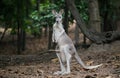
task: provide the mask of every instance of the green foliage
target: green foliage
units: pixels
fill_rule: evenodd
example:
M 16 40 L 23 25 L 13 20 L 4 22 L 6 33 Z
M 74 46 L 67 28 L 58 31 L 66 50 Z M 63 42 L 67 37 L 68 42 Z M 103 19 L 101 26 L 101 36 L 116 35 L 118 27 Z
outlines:
M 5 22 L 7 22 L 7 24 L 12 24 L 8 26 L 13 29 L 12 33 L 17 28 L 17 24 L 18 16 L 19 14 L 19 18 L 23 23 L 23 24 L 22 28 L 27 31 L 31 33 L 34 33 L 41 34 L 41 30 L 43 27 L 50 26 L 52 27 L 54 19 L 53 20 L 53 16 L 51 12 L 54 9 L 58 11 L 65 8 L 65 0 L 54 0 L 54 3 L 51 3 L 50 0 L 42 0 L 42 1 L 40 0 L 41 3 L 39 5 L 39 10 L 36 10 L 36 3 L 37 5 L 36 1 L 38 0 L 20 0 L 22 1 L 16 0 L 0 0 L 0 21 Z M 102 2 L 105 0 L 99 0 L 99 4 L 101 4 L 100 7 L 100 13 L 101 15 L 105 13 L 105 11 L 108 11 L 109 13 L 109 17 L 113 19 L 117 19 L 118 17 L 116 15 L 116 8 L 117 10 L 120 6 L 119 4 L 120 2 L 119 0 L 117 1 L 112 0 L 108 1 L 110 6 L 109 8 L 104 7 L 104 4 Z M 76 6 L 78 9 L 80 13 L 80 15 L 84 20 L 87 23 L 89 19 L 88 16 L 88 0 L 75 0 Z M 19 7 L 21 11 L 18 15 L 17 10 L 19 1 L 21 3 Z M 29 12 L 28 14 L 28 18 L 26 13 L 27 7 Z M 69 12 L 69 19 L 72 19 L 72 15 L 71 17 Z
M 86 23 L 87 23 L 89 19 L 88 18 L 88 0 L 77 0 L 75 1 L 76 5 L 76 6 L 80 13 L 80 15 Z
M 35 33 L 39 35 L 41 34 L 41 29 L 46 26 L 50 26 L 52 27 L 54 19 L 51 11 L 54 9 L 58 11 L 61 9 L 63 9 L 65 7 L 65 3 L 64 0 L 54 0 L 54 4 L 49 1 L 50 0 L 45 0 L 41 1 L 40 5 L 39 6 L 39 10 L 36 10 L 36 0 L 20 0 L 22 1 L 14 0 L 3 0 L 1 1 L 0 1 L 4 8 L 2 9 L 0 9 L 1 13 L 0 11 L 0 19 L 6 21 L 12 22 L 13 24 L 11 25 L 12 29 L 12 32 L 10 33 L 15 32 L 15 31 L 17 27 L 17 22 L 18 18 L 22 21 L 23 25 L 22 24 L 22 28 L 28 32 L 35 34 L 33 33 Z M 76 3 L 78 10 L 79 8 L 80 14 L 84 19 L 85 20 L 87 21 L 88 19 L 87 12 L 86 14 L 87 10 L 87 7 L 86 0 L 84 1 L 81 0 L 81 1 L 78 0 Z M 28 9 L 29 11 L 29 17 L 31 18 L 27 18 L 26 15 L 26 8 L 29 7 Z M 21 11 L 18 15 L 17 10 L 18 6 Z M 19 7 L 18 5 L 19 3 Z M 71 18 L 70 16 L 69 18 Z
M 39 11 L 37 10 L 33 11 L 30 15 L 30 16 L 33 21 L 33 25 L 32 23 L 31 27 L 28 27 L 31 29 L 31 33 L 35 33 L 39 35 L 42 34 L 40 32 L 42 31 L 40 31 L 43 27 L 48 26 L 52 26 L 53 18 L 53 16 L 51 10 L 58 8 L 57 7 L 57 5 L 49 3 L 44 3 L 46 4 L 41 4 L 40 6 L 40 10 Z
M 40 19 L 40 21 L 43 26 L 47 25 L 46 26 L 48 25 L 51 26 L 53 21 L 53 17 L 52 10 L 58 8 L 58 6 L 54 4 L 49 3 L 47 4 L 41 4 L 40 7 L 41 5 L 40 12 L 40 16 L 41 14 Z

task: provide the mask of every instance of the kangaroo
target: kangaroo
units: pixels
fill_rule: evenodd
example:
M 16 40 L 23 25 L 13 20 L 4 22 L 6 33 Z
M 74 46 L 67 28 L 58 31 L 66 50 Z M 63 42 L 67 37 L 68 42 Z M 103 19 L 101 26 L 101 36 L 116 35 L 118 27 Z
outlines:
M 70 71 L 70 66 L 71 58 L 74 57 L 75 57 L 75 58 L 78 62 L 79 64 L 83 66 L 83 68 L 87 69 L 91 69 L 96 68 L 100 66 L 102 66 L 102 64 L 94 66 L 86 66 L 83 62 L 79 56 L 73 43 L 71 39 L 66 33 L 63 27 L 62 20 L 62 15 L 64 11 L 62 10 L 58 11 L 60 12 L 58 13 L 54 10 L 52 10 L 52 12 L 55 18 L 55 22 L 53 26 L 52 41 L 57 43 L 56 52 L 57 50 L 56 54 L 59 60 L 60 64 L 61 71 L 58 71 L 53 74 L 57 75 L 61 75 L 68 74 L 72 71 Z M 65 64 L 66 62 L 66 66 L 65 68 Z

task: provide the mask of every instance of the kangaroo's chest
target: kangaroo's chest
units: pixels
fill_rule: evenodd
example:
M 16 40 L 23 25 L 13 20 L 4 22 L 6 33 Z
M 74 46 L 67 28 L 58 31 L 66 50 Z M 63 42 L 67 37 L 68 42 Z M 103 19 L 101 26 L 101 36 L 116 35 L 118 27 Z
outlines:
M 62 32 L 62 30 L 61 29 L 57 27 L 53 27 L 53 30 L 55 38 L 59 38 Z

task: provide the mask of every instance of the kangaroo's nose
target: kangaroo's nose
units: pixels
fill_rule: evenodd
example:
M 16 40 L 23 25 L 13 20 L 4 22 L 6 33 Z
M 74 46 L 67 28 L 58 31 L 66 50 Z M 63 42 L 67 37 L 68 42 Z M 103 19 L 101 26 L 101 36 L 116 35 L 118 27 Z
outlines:
M 59 22 L 57 21 L 56 21 L 57 23 Z

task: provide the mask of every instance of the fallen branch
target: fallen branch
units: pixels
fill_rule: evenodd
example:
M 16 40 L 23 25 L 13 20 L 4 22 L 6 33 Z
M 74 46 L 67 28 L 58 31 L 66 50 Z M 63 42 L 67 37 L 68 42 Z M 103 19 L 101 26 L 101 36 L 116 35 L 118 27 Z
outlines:
M 47 50 L 50 52 L 58 52 L 59 54 L 60 50 Z

